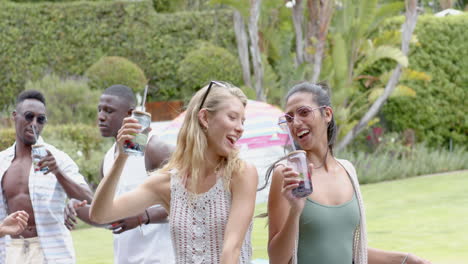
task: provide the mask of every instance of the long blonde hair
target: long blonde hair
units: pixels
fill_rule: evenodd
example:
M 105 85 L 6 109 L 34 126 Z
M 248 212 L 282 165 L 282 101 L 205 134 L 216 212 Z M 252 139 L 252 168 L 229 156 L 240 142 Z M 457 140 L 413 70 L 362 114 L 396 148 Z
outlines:
M 177 138 L 177 143 L 175 151 L 167 163 L 160 171 L 164 173 L 168 173 L 175 168 L 182 177 L 190 176 L 193 191 L 196 187 L 201 175 L 201 166 L 205 161 L 205 154 L 208 147 L 206 131 L 205 133 L 198 117 L 200 105 L 203 97 L 207 91 L 208 85 L 195 93 L 188 104 L 185 117 Z M 233 99 L 233 97 L 237 98 L 245 107 L 247 103 L 247 98 L 243 92 L 238 88 L 228 83 L 221 82 L 225 87 L 213 83 L 213 84 L 206 98 L 202 108 L 213 114 L 220 110 L 221 103 Z M 230 183 L 233 173 L 239 172 L 243 166 L 243 162 L 238 156 L 238 151 L 234 151 L 227 157 L 222 158 L 218 168 L 223 170 L 224 186 L 228 191 L 230 188 Z

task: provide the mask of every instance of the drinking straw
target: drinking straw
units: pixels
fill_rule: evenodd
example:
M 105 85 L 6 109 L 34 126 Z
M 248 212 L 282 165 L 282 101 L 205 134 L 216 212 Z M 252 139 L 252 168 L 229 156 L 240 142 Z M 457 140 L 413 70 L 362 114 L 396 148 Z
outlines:
M 145 104 L 147 95 L 148 85 L 146 85 L 144 91 L 144 93 L 142 103 L 142 111 L 145 111 Z
M 37 134 L 35 128 L 35 127 L 33 124 L 32 127 L 33 133 L 34 135 L 36 143 L 38 139 Z
M 296 151 L 296 148 L 288 125 L 287 126 L 287 121 L 283 118 L 285 117 L 281 117 L 279 120 L 279 126 L 284 130 L 287 132 L 289 139 L 292 145 L 293 151 Z
M 286 125 L 286 129 L 291 143 L 293 150 L 294 151 L 296 151 L 296 148 L 294 143 L 293 138 L 290 131 L 289 126 Z

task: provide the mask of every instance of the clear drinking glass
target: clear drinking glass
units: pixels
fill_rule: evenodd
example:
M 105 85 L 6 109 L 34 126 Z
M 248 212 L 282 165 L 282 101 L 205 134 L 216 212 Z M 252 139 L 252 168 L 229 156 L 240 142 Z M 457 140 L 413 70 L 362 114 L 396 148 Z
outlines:
M 294 151 L 288 154 L 287 158 L 287 162 L 288 166 L 298 173 L 300 179 L 299 186 L 291 191 L 294 196 L 299 198 L 306 197 L 312 193 L 313 189 L 311 178 L 311 174 L 307 162 L 306 155 L 305 151 L 300 150 L 298 151 Z
M 124 143 L 123 149 L 126 154 L 138 156 L 143 156 L 145 151 L 146 146 L 148 137 L 149 129 L 151 122 L 151 114 L 146 112 L 134 110 L 132 113 L 132 117 L 138 120 L 139 123 L 142 127 L 139 133 L 135 135 L 135 138 Z
M 44 173 L 48 171 L 48 167 L 43 167 L 41 170 L 40 167 L 38 165 L 39 161 L 43 159 L 43 158 L 47 156 L 47 152 L 45 146 L 40 144 L 34 144 L 36 145 L 32 145 L 32 149 L 31 154 L 33 162 L 34 170 L 35 172 L 39 172 L 39 171 Z

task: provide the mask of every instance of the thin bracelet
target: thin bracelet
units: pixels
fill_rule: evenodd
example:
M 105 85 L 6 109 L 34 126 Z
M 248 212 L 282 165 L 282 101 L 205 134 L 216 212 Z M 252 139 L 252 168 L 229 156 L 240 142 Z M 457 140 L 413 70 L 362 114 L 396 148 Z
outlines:
M 407 259 L 408 258 L 410 253 L 407 253 L 401 264 L 405 264 Z
M 146 225 L 150 223 L 150 217 L 147 209 L 145 209 L 145 212 L 147 216 L 147 222 L 144 224 Z

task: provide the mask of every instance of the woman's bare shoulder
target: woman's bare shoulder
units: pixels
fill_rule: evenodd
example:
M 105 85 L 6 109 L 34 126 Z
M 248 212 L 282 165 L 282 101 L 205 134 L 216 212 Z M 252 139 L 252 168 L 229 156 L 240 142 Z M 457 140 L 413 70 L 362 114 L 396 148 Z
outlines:
M 147 173 L 149 174 L 148 181 L 149 182 L 152 184 L 165 184 L 170 183 L 172 172 L 170 171 L 160 169 Z
M 256 166 L 249 162 L 242 160 L 242 164 L 241 168 L 240 173 L 235 173 L 235 176 L 240 177 L 254 178 L 257 179 L 258 177 L 258 172 Z
M 146 188 L 152 192 L 157 194 L 163 202 L 164 208 L 168 208 L 170 197 L 171 189 L 170 191 L 171 173 L 170 171 L 159 170 L 155 170 L 157 171 L 150 172 L 148 177 L 144 184 Z
M 243 183 L 257 184 L 258 182 L 258 172 L 256 167 L 251 163 L 241 160 L 242 164 L 240 170 L 233 172 L 232 176 L 232 180 L 234 184 L 240 183 L 245 184 Z

